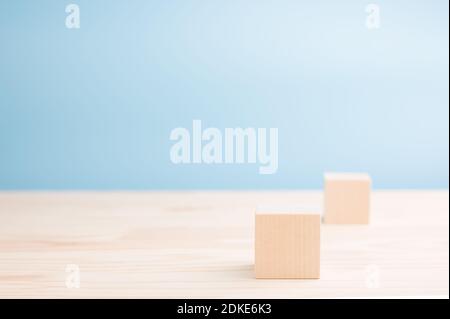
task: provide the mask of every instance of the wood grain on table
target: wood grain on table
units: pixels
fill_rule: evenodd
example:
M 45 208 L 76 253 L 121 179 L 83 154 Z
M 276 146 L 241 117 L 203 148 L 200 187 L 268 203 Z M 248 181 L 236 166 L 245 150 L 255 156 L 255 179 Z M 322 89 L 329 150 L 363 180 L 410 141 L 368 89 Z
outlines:
M 254 278 L 254 212 L 257 205 L 322 206 L 322 193 L 314 191 L 233 192 L 0 192 L 0 298 L 105 298 L 112 297 L 135 298 L 281 298 L 326 297 L 407 296 L 449 296 L 449 192 L 445 191 L 375 191 L 372 195 L 371 225 L 321 225 L 321 278 L 317 280 L 260 280 Z M 66 266 L 76 264 L 80 271 L 80 288 L 68 288 Z

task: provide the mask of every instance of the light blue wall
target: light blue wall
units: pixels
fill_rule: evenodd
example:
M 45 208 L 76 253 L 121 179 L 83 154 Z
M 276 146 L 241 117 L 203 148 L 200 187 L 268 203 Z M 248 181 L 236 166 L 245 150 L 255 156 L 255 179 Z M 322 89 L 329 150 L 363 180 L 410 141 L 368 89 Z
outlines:
M 447 0 L 372 1 L 381 6 L 381 29 L 369 31 L 365 26 L 365 7 L 370 1 L 230 0 L 116 0 L 71 0 L 81 8 L 81 29 L 71 30 L 65 27 L 65 7 L 70 1 L 1 0 L 0 5 L 0 189 L 130 189 L 215 188 L 321 188 L 323 171 L 368 171 L 378 188 L 448 188 L 449 172 L 449 32 Z M 173 165 L 169 157 L 169 132 L 177 126 L 192 127 L 192 119 L 201 119 L 204 125 L 222 129 L 226 127 L 277 127 L 279 131 L 279 169 L 276 175 L 259 175 L 256 165 Z

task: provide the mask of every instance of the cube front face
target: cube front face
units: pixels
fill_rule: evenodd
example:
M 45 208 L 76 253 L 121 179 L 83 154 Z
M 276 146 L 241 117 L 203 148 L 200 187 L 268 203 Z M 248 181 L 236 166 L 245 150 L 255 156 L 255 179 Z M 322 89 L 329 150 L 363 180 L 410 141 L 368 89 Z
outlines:
M 370 192 L 371 184 L 370 179 L 362 179 L 358 180 L 352 179 L 347 180 L 344 178 L 340 180 L 334 179 L 329 179 L 325 178 L 325 192 L 324 196 L 325 200 L 324 205 L 324 222 L 328 224 L 369 224 L 370 206 Z
M 320 277 L 320 215 L 316 214 L 256 214 L 255 226 L 255 272 L 256 278 L 275 279 L 316 279 Z

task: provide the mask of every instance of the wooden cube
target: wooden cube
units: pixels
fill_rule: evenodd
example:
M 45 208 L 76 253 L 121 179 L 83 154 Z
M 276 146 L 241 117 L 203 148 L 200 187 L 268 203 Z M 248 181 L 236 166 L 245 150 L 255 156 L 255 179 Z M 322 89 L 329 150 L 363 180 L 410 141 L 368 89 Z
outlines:
M 369 174 L 355 173 L 329 173 L 324 176 L 325 189 L 324 192 L 324 222 L 328 224 L 369 224 L 370 202 L 370 198 L 371 180 Z
M 316 279 L 320 277 L 320 214 L 298 209 L 260 209 L 256 212 L 255 221 L 255 278 L 276 279 Z

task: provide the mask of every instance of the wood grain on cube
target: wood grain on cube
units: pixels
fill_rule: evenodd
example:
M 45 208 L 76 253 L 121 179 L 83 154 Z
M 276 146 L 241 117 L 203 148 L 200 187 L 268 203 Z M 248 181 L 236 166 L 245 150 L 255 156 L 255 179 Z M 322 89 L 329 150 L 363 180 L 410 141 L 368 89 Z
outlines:
M 281 212 L 257 212 L 255 220 L 255 274 L 256 278 L 277 279 L 315 279 L 320 277 L 320 215 L 315 213 L 285 213 Z
M 330 224 L 368 224 L 370 216 L 370 204 L 371 180 L 369 175 L 357 173 L 331 173 L 325 174 L 324 207 L 324 222 Z

